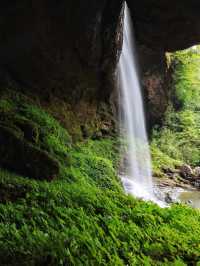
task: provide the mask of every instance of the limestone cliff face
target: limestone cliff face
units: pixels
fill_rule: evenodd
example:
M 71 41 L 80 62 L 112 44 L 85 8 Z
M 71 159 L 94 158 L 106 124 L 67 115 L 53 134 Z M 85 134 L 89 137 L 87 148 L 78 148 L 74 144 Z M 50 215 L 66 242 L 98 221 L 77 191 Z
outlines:
M 119 58 L 122 42 L 122 30 L 123 0 L 68 0 L 39 0 L 31 1 L 23 0 L 19 1 L 13 0 L 0 3 L 0 59 L 1 77 L 5 77 L 3 73 L 7 73 L 18 86 L 31 93 L 37 93 L 42 100 L 53 101 L 58 98 L 72 106 L 70 111 L 75 112 L 80 118 L 84 122 L 89 113 L 95 117 L 98 112 L 98 105 L 106 103 L 111 106 L 109 101 L 116 87 L 115 69 Z M 136 41 L 138 45 L 138 50 L 143 84 L 147 101 L 147 111 L 148 117 L 152 124 L 159 122 L 167 102 L 167 79 L 164 52 L 185 48 L 196 43 L 200 40 L 200 20 L 199 16 L 200 4 L 197 0 L 184 1 L 176 0 L 172 4 L 168 1 L 142 0 L 138 1 L 128 0 L 134 22 Z

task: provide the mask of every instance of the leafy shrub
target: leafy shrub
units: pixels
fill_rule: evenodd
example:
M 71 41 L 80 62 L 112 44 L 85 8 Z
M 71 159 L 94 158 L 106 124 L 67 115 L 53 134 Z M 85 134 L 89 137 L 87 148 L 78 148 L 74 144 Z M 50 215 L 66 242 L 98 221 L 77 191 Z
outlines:
M 158 156 L 155 156 L 155 151 L 161 155 L 160 161 L 162 161 L 161 168 L 166 162 L 166 167 L 175 167 L 177 161 L 180 163 L 187 163 L 194 166 L 198 166 L 200 163 L 200 142 L 199 138 L 200 132 L 200 67 L 199 69 L 200 61 L 200 52 L 198 47 L 197 50 L 191 49 L 183 51 L 177 52 L 171 55 L 171 67 L 173 71 L 173 83 L 171 91 L 171 101 L 165 115 L 164 123 L 162 128 L 156 128 L 153 133 L 152 142 L 152 157 L 155 158 L 154 165 L 157 165 L 153 168 L 159 168 L 157 161 Z

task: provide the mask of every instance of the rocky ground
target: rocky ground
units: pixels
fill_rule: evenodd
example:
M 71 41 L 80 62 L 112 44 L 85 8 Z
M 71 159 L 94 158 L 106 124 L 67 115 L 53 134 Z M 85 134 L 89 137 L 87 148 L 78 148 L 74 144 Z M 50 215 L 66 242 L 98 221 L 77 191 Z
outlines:
M 167 185 L 168 184 L 173 186 L 173 185 L 181 187 L 193 187 L 199 189 L 200 189 L 200 167 L 195 167 L 193 168 L 189 165 L 185 164 L 176 169 L 164 169 L 164 182 L 163 179 L 159 179 L 158 181 Z
M 170 169 L 165 169 L 163 178 L 154 177 L 154 183 L 156 184 L 155 188 L 155 192 L 160 199 L 168 204 L 172 203 L 181 202 L 195 207 L 199 207 L 200 195 L 200 167 L 193 168 L 186 164 L 185 164 L 174 170 Z M 194 195 L 194 200 L 193 198 Z

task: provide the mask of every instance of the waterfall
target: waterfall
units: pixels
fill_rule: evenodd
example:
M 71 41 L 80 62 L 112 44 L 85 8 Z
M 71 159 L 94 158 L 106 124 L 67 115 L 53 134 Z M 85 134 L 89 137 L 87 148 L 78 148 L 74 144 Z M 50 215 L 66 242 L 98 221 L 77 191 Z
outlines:
M 119 88 L 119 101 L 121 117 L 120 127 L 122 130 L 124 139 L 127 140 L 128 151 L 125 157 L 125 167 L 126 171 L 121 175 L 124 187 L 127 193 L 132 194 L 138 197 L 149 200 L 154 200 L 153 191 L 153 187 L 151 165 L 151 159 L 146 131 L 144 111 L 141 89 L 139 82 L 136 64 L 134 45 L 133 30 L 129 10 L 125 2 L 124 32 L 124 38 L 122 52 L 119 64 L 119 77 L 120 81 Z

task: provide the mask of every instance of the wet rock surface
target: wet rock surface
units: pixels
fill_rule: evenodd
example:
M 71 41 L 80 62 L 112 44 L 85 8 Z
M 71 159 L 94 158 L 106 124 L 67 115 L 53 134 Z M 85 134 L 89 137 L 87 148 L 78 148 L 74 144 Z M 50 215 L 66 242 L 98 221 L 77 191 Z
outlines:
M 165 206 L 170 206 L 170 204 L 181 204 L 179 203 L 185 204 L 191 206 L 195 208 L 200 208 L 200 190 L 192 185 L 190 182 L 186 181 L 186 183 L 184 179 L 179 179 L 179 180 L 166 177 L 162 177 L 164 178 L 154 178 L 154 185 L 155 183 L 154 192 L 155 194 L 158 199 L 168 205 Z
M 173 192 L 173 189 L 180 188 L 186 191 L 199 191 L 200 194 L 200 182 L 199 167 L 192 167 L 189 165 L 185 164 L 176 169 L 163 169 L 164 175 L 162 178 L 155 178 L 155 182 L 161 190 L 168 188 L 172 190 Z M 170 192 L 168 196 L 166 193 L 166 202 L 170 201 L 170 196 L 171 198 Z
M 192 167 L 188 165 L 184 165 L 180 167 L 180 175 L 186 180 L 190 182 L 190 184 L 197 188 L 200 188 L 200 168 L 198 167 L 192 168 Z

